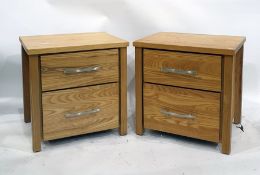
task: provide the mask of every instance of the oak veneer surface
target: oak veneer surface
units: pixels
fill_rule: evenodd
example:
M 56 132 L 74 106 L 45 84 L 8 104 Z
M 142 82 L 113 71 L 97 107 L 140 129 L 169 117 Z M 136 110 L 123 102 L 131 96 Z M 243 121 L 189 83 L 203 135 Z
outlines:
M 120 114 L 120 127 L 119 131 L 120 135 L 126 135 L 127 133 L 127 48 L 121 48 L 119 49 L 120 57 L 120 64 L 119 69 L 120 67 L 120 82 L 119 80 L 120 86 L 120 106 L 120 110 L 119 108 Z
M 144 127 L 150 129 L 173 133 L 196 138 L 203 139 L 210 141 L 217 142 L 219 141 L 220 108 L 220 93 L 195 90 L 159 85 L 144 83 Z M 162 109 L 168 111 L 180 114 L 190 114 L 196 117 L 193 119 L 189 119 L 177 118 L 173 116 L 168 116 L 160 112 Z
M 135 86 L 136 104 L 136 117 L 135 115 L 136 132 L 138 135 L 142 135 L 144 130 L 143 123 L 143 49 L 141 48 L 135 48 Z
M 28 78 L 29 76 L 29 57 L 24 50 L 22 46 L 21 50 L 22 56 L 22 63 L 23 81 L 23 96 L 24 114 L 24 122 L 27 123 L 31 122 L 30 105 L 30 79 Z
M 87 87 L 56 91 L 50 92 L 46 92 L 42 94 L 43 115 L 43 140 L 49 140 L 82 134 L 104 130 L 116 128 L 119 126 L 119 96 L 118 83 L 112 83 L 110 84 L 100 85 Z M 90 115 L 67 118 L 64 116 L 66 113 L 86 111 L 98 108 L 101 110 L 96 113 Z
M 41 100 L 42 96 L 41 95 L 40 76 L 40 64 L 38 56 L 29 56 L 29 68 L 30 88 L 30 113 L 32 117 L 31 116 L 32 128 L 32 135 L 33 151 L 36 152 L 41 151 L 42 130 L 42 111 Z
M 71 52 L 87 50 L 103 49 L 112 48 L 127 47 L 129 43 L 127 41 L 111 35 L 107 33 L 103 32 L 100 32 L 96 33 L 85 33 L 65 34 L 49 35 L 27 36 L 21 36 L 19 39 L 22 44 L 28 55 L 41 54 L 52 53 L 67 52 Z
M 42 90 L 45 91 L 51 90 L 68 88 L 89 85 L 99 84 L 111 82 L 118 82 L 118 71 L 119 60 L 118 49 L 109 49 L 107 50 L 101 50 L 82 52 L 69 53 L 61 54 L 57 54 L 47 55 L 41 56 L 41 64 L 42 86 Z M 99 66 L 99 69 L 97 71 L 81 73 L 68 74 L 64 74 L 64 69 L 69 68 L 79 68 L 90 67 L 93 66 Z
M 222 126 L 221 133 L 221 149 L 222 153 L 229 154 L 230 154 L 231 150 L 231 143 L 232 127 L 232 123 L 234 116 L 233 117 L 234 111 L 234 92 L 235 88 L 239 88 L 240 87 L 235 87 L 235 65 L 235 61 L 234 56 L 226 56 L 224 57 L 223 78 L 223 89 L 222 100 L 223 98 L 222 105 L 222 119 L 221 124 L 222 122 L 221 128 Z
M 241 118 L 242 100 L 242 88 L 243 70 L 243 48 L 244 50 L 243 46 L 239 51 L 236 56 L 234 70 L 235 81 L 234 94 L 234 123 L 237 124 L 241 123 Z
M 137 122 L 137 126 L 136 133 L 140 135 L 144 132 L 142 127 L 187 136 L 216 142 L 221 143 L 221 149 L 223 154 L 230 154 L 231 148 L 231 143 L 232 121 L 236 124 L 241 123 L 242 85 L 243 49 L 246 38 L 239 36 L 209 35 L 166 32 L 160 32 L 135 41 L 133 45 L 136 47 L 136 64 L 138 74 L 136 84 L 136 102 L 137 106 L 136 110 Z M 195 113 L 198 117 L 193 120 L 189 113 Z M 161 107 L 171 111 L 169 112 L 161 111 Z M 174 116 L 178 118 L 169 118 L 169 116 Z
M 199 89 L 218 91 L 221 91 L 221 56 L 204 54 L 185 53 L 179 52 L 167 51 L 144 49 L 144 81 L 149 82 L 170 85 Z M 165 72 L 167 73 L 161 71 L 162 68 L 172 68 L 180 70 L 188 71 L 189 70 L 196 71 L 196 75 L 182 75 L 173 73 Z
M 94 33 L 61 34 L 55 35 L 21 36 L 19 39 L 22 45 L 23 73 L 24 91 L 25 122 L 30 122 L 30 117 L 32 121 L 33 152 L 41 151 L 41 141 L 46 140 L 51 140 L 83 134 L 111 129 L 118 128 L 120 135 L 127 135 L 127 94 L 127 50 L 128 42 L 104 32 Z M 28 96 L 25 92 L 30 92 Z
M 241 47 L 244 43 L 246 39 L 245 37 L 237 36 L 214 35 L 196 34 L 179 33 L 169 32 L 160 32 L 135 41 L 133 44 L 135 47 L 150 48 L 158 49 L 173 50 L 193 52 L 203 53 L 218 54 L 231 55 L 235 55 L 236 53 Z

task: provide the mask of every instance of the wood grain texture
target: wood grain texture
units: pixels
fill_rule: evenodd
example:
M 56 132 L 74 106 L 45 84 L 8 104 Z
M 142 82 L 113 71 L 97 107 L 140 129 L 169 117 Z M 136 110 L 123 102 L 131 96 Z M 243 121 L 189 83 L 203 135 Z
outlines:
M 145 83 L 144 86 L 144 127 L 146 128 L 182 135 L 202 139 L 215 142 L 219 142 L 219 134 L 220 112 L 220 93 L 186 89 L 184 88 L 179 88 L 168 86 L 157 85 L 153 84 Z M 186 119 L 169 116 L 162 114 L 161 109 L 180 114 L 190 114 L 196 117 L 193 119 Z
M 218 91 L 221 91 L 221 56 L 202 54 L 198 54 L 178 52 L 166 51 L 158 50 L 144 49 L 144 81 L 147 82 L 157 83 L 185 87 L 199 89 Z M 173 73 L 169 73 L 161 72 L 161 68 L 172 68 L 182 70 L 192 70 L 197 72 L 197 76 L 187 75 L 182 75 Z
M 135 118 L 136 130 L 136 134 L 141 135 L 143 135 L 144 130 L 143 121 L 143 58 L 142 53 L 143 55 L 143 49 L 141 48 L 135 48 L 135 87 L 136 105 L 136 114 Z
M 87 87 L 56 91 L 48 92 L 43 93 L 42 103 L 43 107 L 43 124 L 44 140 L 49 140 L 66 137 L 83 134 L 87 133 L 100 131 L 119 127 L 119 94 L 118 83 L 113 83 L 109 84 L 101 85 Z M 66 113 L 86 111 L 98 108 L 101 110 L 94 114 L 71 118 L 67 118 L 64 116 Z
M 119 75 L 118 70 L 119 72 L 119 61 L 118 49 L 110 49 L 108 50 L 104 50 L 81 52 L 69 53 L 61 54 L 57 54 L 41 56 L 42 87 L 43 91 L 47 91 L 52 90 L 68 88 L 81 86 L 98 84 L 112 82 L 118 82 Z M 92 66 L 101 66 L 97 71 L 83 73 L 69 74 L 64 74 L 64 69 L 69 68 L 80 68 L 89 67 Z
M 232 117 L 233 111 L 234 109 L 232 104 L 234 81 L 234 60 L 233 56 L 224 56 L 223 81 L 222 107 L 221 132 L 221 141 L 222 153 L 226 154 L 230 154 L 231 148 L 231 141 L 232 123 Z
M 119 51 L 120 55 L 119 59 L 120 57 L 119 63 L 120 61 L 120 109 L 119 107 L 120 113 L 120 126 L 119 131 L 120 135 L 126 135 L 127 133 L 127 48 L 120 48 Z
M 136 47 L 149 48 L 170 50 L 183 51 L 214 54 L 235 55 L 238 50 L 242 46 L 246 39 L 245 37 L 237 36 L 212 35 L 198 34 L 177 33 L 171 32 L 160 32 L 135 41 L 134 41 L 133 45 Z
M 40 60 L 38 56 L 29 56 L 29 67 L 30 87 L 30 99 L 32 127 L 32 135 L 33 151 L 36 152 L 41 151 L 42 130 L 42 115 L 41 96 L 41 89 L 40 70 Z
M 30 105 L 30 85 L 29 68 L 29 58 L 22 46 L 21 48 L 22 60 L 22 64 L 23 82 L 23 99 L 24 117 L 24 122 L 27 123 L 31 122 Z
M 240 124 L 241 122 L 242 112 L 241 114 L 242 104 L 242 91 L 243 67 L 243 47 L 241 47 L 241 48 L 237 54 L 236 57 L 235 61 L 234 74 L 235 78 L 234 93 L 234 123 L 236 124 Z
M 83 33 L 65 34 L 49 35 L 27 36 L 22 36 L 19 38 L 21 43 L 24 47 L 28 55 L 41 54 L 53 53 L 70 52 L 90 50 L 114 48 L 126 47 L 130 44 L 127 41 L 103 32 L 99 32 L 97 33 Z

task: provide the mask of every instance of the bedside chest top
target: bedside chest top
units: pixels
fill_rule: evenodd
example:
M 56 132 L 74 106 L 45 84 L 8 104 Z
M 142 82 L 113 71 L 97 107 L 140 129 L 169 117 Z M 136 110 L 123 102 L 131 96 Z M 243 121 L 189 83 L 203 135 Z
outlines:
M 19 39 L 24 48 L 28 55 L 34 55 L 52 53 L 79 51 L 87 50 L 102 49 L 115 48 L 126 47 L 129 45 L 128 41 L 121 39 L 104 32 L 100 32 L 96 33 L 83 33 L 67 34 L 49 35 L 27 36 L 20 36 Z
M 205 53 L 216 54 L 231 55 L 235 55 L 238 50 L 242 47 L 246 39 L 245 37 L 237 36 L 212 35 L 196 34 L 177 33 L 169 32 L 161 32 L 145 37 L 145 38 L 134 41 L 133 45 L 136 47 L 149 48 L 159 49 L 172 50 Z

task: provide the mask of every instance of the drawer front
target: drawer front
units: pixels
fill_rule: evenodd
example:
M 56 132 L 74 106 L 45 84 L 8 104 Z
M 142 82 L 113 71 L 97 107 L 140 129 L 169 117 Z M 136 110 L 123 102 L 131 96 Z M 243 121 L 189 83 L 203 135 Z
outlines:
M 41 56 L 41 66 L 42 86 L 42 90 L 45 91 L 60 89 L 89 85 L 105 83 L 110 82 L 118 82 L 118 68 L 119 64 L 118 62 L 119 58 L 118 53 L 118 49 L 111 49 L 109 50 L 103 50 L 82 52 L 70 53 Z
M 46 92 L 42 94 L 43 116 L 43 136 L 44 140 L 49 140 L 71 136 L 87 133 L 110 129 L 117 128 L 119 125 L 119 110 L 118 83 L 112 83 L 110 84 L 102 85 L 79 88 L 74 88 L 74 89 Z
M 165 51 L 144 49 L 144 81 L 149 82 L 170 85 L 199 89 L 218 91 L 221 91 L 221 56 L 201 54 L 185 53 L 179 52 Z
M 197 90 L 193 90 L 168 86 L 150 84 L 145 82 L 144 87 L 144 126 L 145 128 L 157 130 L 186 136 L 215 142 L 219 142 L 219 134 L 220 112 L 220 93 L 214 92 L 209 92 Z

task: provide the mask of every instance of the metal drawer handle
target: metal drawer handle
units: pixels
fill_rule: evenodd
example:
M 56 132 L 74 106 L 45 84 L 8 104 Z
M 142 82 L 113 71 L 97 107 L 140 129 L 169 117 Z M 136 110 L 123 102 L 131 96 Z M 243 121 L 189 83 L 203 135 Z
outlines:
M 86 110 L 88 111 L 77 112 L 65 113 L 64 116 L 66 118 L 72 118 L 77 117 L 90 115 L 101 111 L 99 108 L 94 108 L 96 109 Z
M 172 73 L 176 74 L 185 75 L 196 76 L 197 72 L 194 70 L 184 70 L 172 68 L 167 67 L 163 67 L 162 69 L 161 67 L 161 72 L 168 73 Z
M 174 112 L 163 110 L 165 109 L 161 109 L 161 111 L 160 112 L 165 115 L 168 116 L 172 116 L 178 118 L 192 119 L 196 117 L 190 114 L 179 114 Z
M 91 66 L 89 67 L 74 68 L 64 68 L 64 74 L 72 74 L 83 73 L 87 73 L 96 71 L 101 68 L 99 67 L 101 66 Z

